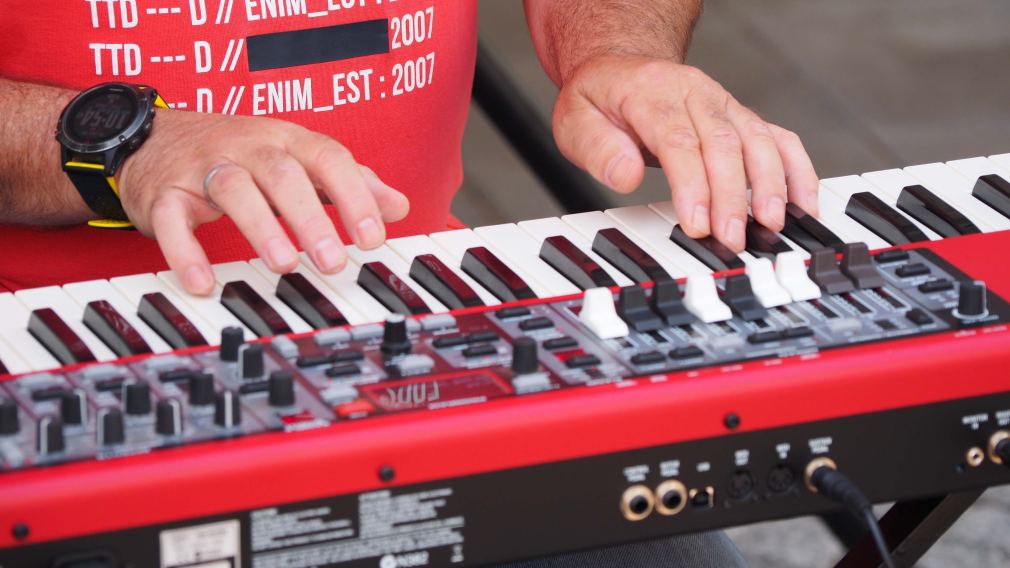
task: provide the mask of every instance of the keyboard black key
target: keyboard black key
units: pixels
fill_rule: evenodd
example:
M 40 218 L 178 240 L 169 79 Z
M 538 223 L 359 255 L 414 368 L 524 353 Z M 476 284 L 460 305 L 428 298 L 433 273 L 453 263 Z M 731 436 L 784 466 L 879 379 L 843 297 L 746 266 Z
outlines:
M 733 252 L 711 236 L 700 239 L 694 239 L 686 235 L 678 224 L 671 231 L 670 239 L 708 267 L 717 272 L 732 269 L 744 268 L 744 262 Z
M 84 312 L 83 322 L 91 331 L 117 355 L 121 357 L 142 354 L 148 354 L 152 352 L 149 346 L 136 329 L 108 301 L 102 300 L 88 302 Z
M 519 276 L 507 265 L 499 259 L 489 250 L 485 247 L 474 247 L 467 250 L 464 254 L 461 266 L 462 270 L 474 279 L 503 302 L 509 302 L 524 299 L 532 299 L 537 297 L 525 281 Z
M 206 340 L 192 322 L 173 305 L 169 299 L 159 292 L 142 295 L 138 309 L 138 316 L 174 349 L 209 345 Z
M 305 321 L 315 329 L 321 329 L 340 326 L 348 324 L 347 318 L 302 274 L 296 273 L 289 273 L 281 276 L 278 282 L 276 293 L 278 297 Z
M 9 372 L 7 368 L 4 364 L 2 360 L 0 360 L 0 376 L 1 376 L 5 375 L 10 373 Z
M 831 248 L 840 253 L 845 243 L 835 234 L 816 219 L 794 204 L 789 203 L 786 207 L 785 225 L 781 233 L 809 252 L 823 248 Z
M 616 283 L 604 269 L 595 261 L 564 236 L 553 236 L 545 239 L 540 251 L 540 258 L 550 265 L 578 287 L 583 290 L 599 287 L 609 287 L 616 286 Z
M 233 281 L 224 285 L 221 297 L 221 303 L 251 330 L 260 337 L 266 337 L 291 333 L 291 329 L 279 314 L 253 288 L 243 281 Z
M 746 250 L 752 254 L 759 257 L 766 257 L 773 261 L 776 255 L 785 252 L 789 252 L 793 249 L 789 244 L 782 240 L 777 233 L 767 228 L 760 224 L 753 218 L 749 216 L 746 227 Z
M 87 346 L 73 330 L 50 308 L 43 308 L 32 311 L 28 325 L 28 331 L 59 361 L 65 365 L 95 361 L 95 357 Z
M 370 262 L 363 265 L 357 279 L 358 284 L 391 311 L 405 315 L 430 313 L 431 311 L 420 296 L 404 281 L 397 276 L 381 262 Z
M 620 231 L 616 228 L 606 228 L 598 231 L 592 243 L 592 250 L 598 254 L 613 265 L 636 283 L 642 283 L 648 281 L 668 280 L 672 278 L 657 261 Z
M 979 177 L 973 189 L 972 194 L 974 197 L 1000 213 L 1004 216 L 1010 219 L 1010 182 L 998 175 L 994 174 Z
M 415 257 L 411 264 L 410 273 L 411 278 L 417 282 L 450 309 L 457 309 L 467 307 L 484 306 L 483 302 L 470 286 L 439 259 L 433 254 L 424 254 Z
M 874 195 L 868 192 L 859 192 L 851 195 L 845 209 L 846 214 L 892 245 L 907 244 L 913 242 L 924 242 L 930 240 L 915 224 Z
M 921 185 L 913 185 L 902 188 L 897 201 L 898 208 L 905 212 L 944 238 L 948 238 L 963 235 L 980 233 L 979 228 L 960 212 Z

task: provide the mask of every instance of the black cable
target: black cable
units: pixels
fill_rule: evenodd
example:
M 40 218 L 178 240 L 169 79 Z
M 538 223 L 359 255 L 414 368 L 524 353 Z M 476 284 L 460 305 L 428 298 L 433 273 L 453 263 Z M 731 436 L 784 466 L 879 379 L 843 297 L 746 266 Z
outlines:
M 816 488 L 817 492 L 834 501 L 843 505 L 867 525 L 884 564 L 888 568 L 895 568 L 891 555 L 876 518 L 872 510 L 872 505 L 858 487 L 842 473 L 827 465 L 823 465 L 814 470 L 810 477 L 810 483 Z

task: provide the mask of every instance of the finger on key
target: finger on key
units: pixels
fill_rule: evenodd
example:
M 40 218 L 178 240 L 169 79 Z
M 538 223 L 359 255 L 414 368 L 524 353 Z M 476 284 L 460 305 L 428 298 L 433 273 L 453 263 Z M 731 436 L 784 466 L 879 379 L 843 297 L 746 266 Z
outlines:
M 409 201 L 405 195 L 388 185 L 370 168 L 359 164 L 363 176 L 379 207 L 383 221 L 388 223 L 399 221 L 406 217 L 409 211 Z
M 640 185 L 644 175 L 644 164 L 642 155 L 635 141 L 588 100 L 580 95 L 560 99 L 554 113 L 553 126 L 555 138 L 563 155 L 575 164 L 588 172 L 601 183 L 619 193 L 630 193 Z
M 254 180 L 292 231 L 315 265 L 324 273 L 331 274 L 340 271 L 346 264 L 347 256 L 332 221 L 325 211 L 316 190 L 301 164 L 292 156 L 280 150 L 263 151 L 249 170 Z
M 789 201 L 794 203 L 808 213 L 816 217 L 819 213 L 818 209 L 819 203 L 818 195 L 819 187 L 819 179 L 809 156 L 805 149 L 799 136 L 792 132 L 771 123 L 771 130 L 779 149 L 785 172 Z
M 151 210 L 151 230 L 169 266 L 173 270 L 188 292 L 195 295 L 207 295 L 213 291 L 215 282 L 214 276 L 205 252 L 193 232 L 196 224 L 192 214 L 192 208 L 185 200 L 194 198 L 181 192 L 168 192 L 153 203 Z
M 235 164 L 229 164 L 221 167 L 211 179 L 207 187 L 207 194 L 219 208 L 233 220 L 237 227 L 272 271 L 279 273 L 289 272 L 298 264 L 297 251 L 284 231 L 261 190 L 247 170 Z
M 732 98 L 720 89 L 711 89 L 693 93 L 687 97 L 687 107 L 701 142 L 701 147 L 711 195 L 711 215 L 712 233 L 718 240 L 737 253 L 744 248 L 747 211 L 746 177 L 744 168 L 742 142 L 739 134 L 727 115 L 727 107 Z
M 701 149 L 701 142 L 685 106 L 672 98 L 630 100 L 625 106 L 625 119 L 649 151 L 658 158 L 671 187 L 673 204 L 682 228 L 690 237 L 699 238 L 710 234 L 710 198 L 706 171 Z
M 364 249 L 376 248 L 385 241 L 385 231 L 382 216 L 375 198 L 369 189 L 362 172 L 349 150 L 330 138 L 317 133 L 306 132 L 287 147 L 305 168 L 314 185 L 321 188 L 332 204 L 337 208 L 348 234 L 358 246 Z
M 734 101 L 730 101 L 727 115 L 741 137 L 745 170 L 752 191 L 751 204 L 755 219 L 762 225 L 774 231 L 780 231 L 785 225 L 785 207 L 787 195 L 784 169 L 777 145 L 769 125 L 755 113 Z

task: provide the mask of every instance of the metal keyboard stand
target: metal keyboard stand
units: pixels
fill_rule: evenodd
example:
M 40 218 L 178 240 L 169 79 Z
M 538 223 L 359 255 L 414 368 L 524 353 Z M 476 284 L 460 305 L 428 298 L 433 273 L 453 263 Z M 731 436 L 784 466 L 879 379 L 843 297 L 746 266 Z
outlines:
M 567 213 L 606 210 L 614 205 L 596 189 L 594 179 L 567 160 L 558 149 L 550 128 L 532 103 L 484 45 L 478 45 L 477 60 L 473 89 L 473 99 L 500 133 L 516 151 L 550 194 Z
M 943 496 L 896 502 L 880 520 L 881 530 L 888 544 L 896 568 L 911 568 L 933 546 L 986 490 L 982 489 L 948 494 Z M 878 553 L 870 537 L 866 535 L 836 564 L 836 568 L 879 568 L 882 564 Z

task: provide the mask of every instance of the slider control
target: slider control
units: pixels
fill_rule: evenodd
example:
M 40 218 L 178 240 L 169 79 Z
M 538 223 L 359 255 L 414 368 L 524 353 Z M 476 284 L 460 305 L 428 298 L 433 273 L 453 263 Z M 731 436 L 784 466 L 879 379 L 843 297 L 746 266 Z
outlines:
M 821 289 L 812 281 L 807 273 L 802 254 L 796 251 L 779 254 L 776 259 L 775 270 L 779 284 L 788 291 L 794 302 L 813 300 L 821 297 Z
M 618 316 L 612 294 L 608 288 L 591 288 L 585 291 L 579 318 L 582 323 L 601 339 L 607 339 L 623 337 L 629 335 L 629 329 L 625 321 Z
M 690 275 L 687 281 L 684 303 L 688 310 L 705 323 L 713 323 L 728 320 L 732 317 L 731 308 L 721 301 L 712 274 L 699 274 Z

